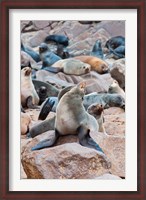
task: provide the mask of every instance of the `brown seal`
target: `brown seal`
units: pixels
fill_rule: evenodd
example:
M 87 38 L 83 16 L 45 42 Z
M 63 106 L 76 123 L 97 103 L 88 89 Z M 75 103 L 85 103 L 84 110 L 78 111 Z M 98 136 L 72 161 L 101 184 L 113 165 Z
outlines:
M 73 58 L 81 61 L 85 63 L 89 63 L 87 64 L 91 65 L 91 70 L 98 72 L 99 74 L 103 74 L 109 72 L 109 68 L 107 63 L 101 59 L 93 56 L 87 56 L 83 55 L 85 56 L 77 56 Z
M 99 132 L 104 132 L 105 134 L 105 129 L 103 123 L 104 123 L 104 119 L 103 114 L 104 106 L 101 104 L 96 103 L 91 105 L 90 105 L 87 110 L 87 112 L 93 116 L 94 116 L 97 121 L 99 125 Z

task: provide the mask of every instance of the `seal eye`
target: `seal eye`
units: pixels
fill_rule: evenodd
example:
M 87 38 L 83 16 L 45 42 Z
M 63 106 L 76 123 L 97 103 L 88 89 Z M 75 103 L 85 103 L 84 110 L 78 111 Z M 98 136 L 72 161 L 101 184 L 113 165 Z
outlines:
M 85 69 L 85 66 L 83 66 L 83 69 Z

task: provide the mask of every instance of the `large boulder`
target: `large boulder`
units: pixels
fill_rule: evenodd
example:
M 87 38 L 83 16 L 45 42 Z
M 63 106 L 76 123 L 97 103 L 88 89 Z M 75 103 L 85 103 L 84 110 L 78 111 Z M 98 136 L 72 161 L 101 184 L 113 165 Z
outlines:
M 47 179 L 84 179 L 97 177 L 109 172 L 109 169 L 110 165 L 109 161 L 100 155 L 96 150 L 87 148 L 88 147 L 84 147 L 77 143 L 68 143 L 60 145 L 50 148 L 43 149 L 38 151 L 31 151 L 31 147 L 33 146 L 40 141 L 53 136 L 49 133 L 46 135 L 42 136 L 38 136 L 29 142 L 25 148 L 25 150 L 23 147 L 22 158 L 22 163 L 24 170 L 27 175 L 28 178 Z

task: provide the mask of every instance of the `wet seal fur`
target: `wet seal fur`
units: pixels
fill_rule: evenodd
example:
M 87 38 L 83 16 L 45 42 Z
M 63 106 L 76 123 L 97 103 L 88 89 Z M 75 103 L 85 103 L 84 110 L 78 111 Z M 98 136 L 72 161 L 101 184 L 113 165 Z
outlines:
M 43 43 L 41 43 L 41 45 L 39 47 L 39 51 L 40 57 L 42 61 L 42 69 L 46 67 L 52 66 L 54 63 L 61 59 L 62 58 L 58 56 L 50 50 L 47 44 Z
M 90 54 L 92 56 L 99 57 L 97 58 L 103 59 L 104 57 L 104 56 L 101 44 L 101 40 L 99 39 L 97 40 L 96 41 Z
M 94 56 L 77 56 L 73 58 L 89 64 L 90 66 L 91 64 L 91 70 L 95 71 L 100 74 L 108 73 L 109 71 L 109 67 L 107 63 L 101 59 Z
M 31 72 L 32 70 L 30 66 L 26 67 L 22 67 L 21 72 L 21 103 L 22 107 L 33 108 L 31 109 L 38 108 L 38 106 L 35 106 L 39 104 L 39 97 L 37 93 L 33 84 L 31 76 Z
M 63 46 L 68 46 L 69 42 L 69 38 L 67 36 L 63 35 L 50 35 L 46 37 L 44 41 L 46 43 L 50 42 L 51 41 L 56 42 L 54 43 L 65 45 Z
M 115 56 L 113 57 L 117 59 L 124 58 L 125 56 L 125 37 L 121 36 L 115 36 L 117 37 L 113 37 L 108 40 L 105 45 L 105 48 L 106 46 L 109 50 L 110 51 L 109 54 L 106 55 L 106 59 L 107 58 L 111 56 Z
M 99 126 L 95 118 L 88 113 L 85 109 L 83 105 L 83 99 L 85 91 L 85 83 L 80 83 L 62 96 L 57 106 L 55 124 L 55 134 L 54 138 L 42 141 L 34 147 L 33 146 L 32 150 L 38 150 L 43 148 L 50 147 L 54 145 L 58 139 L 60 135 L 77 134 L 78 134 L 79 139 L 79 143 L 84 146 L 95 149 L 96 150 L 103 156 L 105 156 L 102 150 L 96 142 L 92 139 L 90 135 L 90 131 L 94 131 L 98 132 Z

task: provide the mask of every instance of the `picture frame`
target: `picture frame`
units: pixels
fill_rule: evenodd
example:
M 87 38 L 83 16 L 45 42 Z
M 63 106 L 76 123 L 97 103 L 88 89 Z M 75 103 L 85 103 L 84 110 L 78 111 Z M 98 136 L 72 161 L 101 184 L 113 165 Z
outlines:
M 1 80 L 1 108 L 0 106 L 1 114 L 1 143 L 0 147 L 2 152 L 0 157 L 1 159 L 0 168 L 1 180 L 1 194 L 0 192 L 1 199 L 30 199 L 34 198 L 39 199 L 88 199 L 105 199 L 103 200 L 110 199 L 131 199 L 138 200 L 138 199 L 145 200 L 146 195 L 144 188 L 146 187 L 145 179 L 146 180 L 144 169 L 146 162 L 144 154 L 145 150 L 144 143 L 144 138 L 145 126 L 144 122 L 145 118 L 145 107 L 144 105 L 145 95 L 144 91 L 145 87 L 144 74 L 145 76 L 144 64 L 146 59 L 144 56 L 145 45 L 146 25 L 145 21 L 146 7 L 144 0 L 126 1 L 99 1 L 95 2 L 85 1 L 80 2 L 76 1 L 71 2 L 66 0 L 60 1 L 14 1 L 8 0 L 10 1 L 1 1 L 1 28 L 2 26 L 1 35 Z M 120 192 L 121 191 L 115 192 L 109 191 L 103 192 L 85 192 L 81 191 L 73 192 L 64 191 L 60 192 L 40 192 L 38 191 L 24 192 L 9 191 L 9 176 L 11 166 L 9 166 L 9 111 L 11 104 L 11 98 L 9 94 L 9 79 L 11 75 L 9 72 L 9 30 L 9 9 L 43 9 L 45 8 L 54 9 L 52 8 L 61 9 L 91 9 L 95 8 L 102 9 L 137 9 L 138 13 L 138 26 L 137 30 L 138 36 L 137 40 L 138 44 L 138 52 L 137 59 L 138 57 L 137 89 L 138 93 L 137 94 L 138 101 L 137 108 L 138 128 L 137 132 L 138 138 L 138 158 L 137 162 L 138 170 L 138 175 L 137 180 L 138 190 L 135 192 L 128 191 Z

